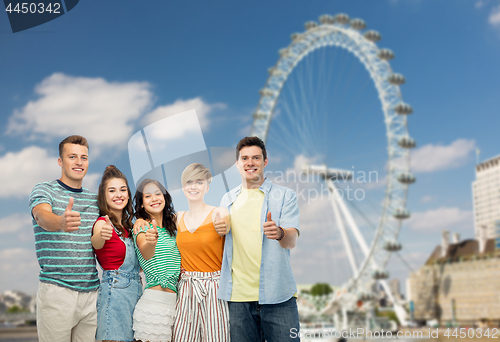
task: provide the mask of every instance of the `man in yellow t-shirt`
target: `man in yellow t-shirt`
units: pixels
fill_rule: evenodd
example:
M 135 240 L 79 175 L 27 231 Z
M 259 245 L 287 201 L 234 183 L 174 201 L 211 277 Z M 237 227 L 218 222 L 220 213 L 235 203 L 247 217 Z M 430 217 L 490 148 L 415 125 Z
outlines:
M 246 137 L 239 142 L 236 153 L 236 164 L 241 176 L 242 184 L 225 195 L 220 204 L 231 212 L 231 231 L 226 236 L 218 298 L 229 301 L 230 331 L 232 341 L 254 342 L 266 340 L 270 342 L 297 341 L 299 326 L 298 314 L 295 294 L 297 290 L 290 264 L 290 250 L 295 246 L 299 230 L 299 212 L 295 192 L 287 188 L 274 184 L 264 176 L 264 169 L 268 162 L 265 144 L 257 137 Z

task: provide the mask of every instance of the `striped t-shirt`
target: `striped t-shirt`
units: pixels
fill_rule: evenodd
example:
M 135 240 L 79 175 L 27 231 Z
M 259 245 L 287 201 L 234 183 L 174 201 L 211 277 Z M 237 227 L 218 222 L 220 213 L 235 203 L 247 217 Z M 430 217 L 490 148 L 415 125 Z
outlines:
M 144 272 L 146 277 L 146 289 L 159 285 L 163 288 L 168 288 L 177 293 L 177 284 L 180 272 L 181 262 L 181 257 L 176 244 L 176 237 L 170 235 L 166 229 L 157 226 L 158 234 L 159 235 L 153 258 L 146 260 L 143 257 L 137 245 L 137 241 L 134 245 L 140 265 Z M 138 234 L 134 234 L 134 240 L 136 240 Z M 153 227 L 151 223 L 150 225 L 151 229 Z
M 98 217 L 99 211 L 95 194 L 91 193 L 86 189 L 75 189 L 70 187 L 58 180 L 48 182 L 40 183 L 35 186 L 31 193 L 29 200 L 31 213 L 35 206 L 44 203 L 51 205 L 53 213 L 59 216 L 63 214 L 69 202 L 70 196 L 75 200 L 72 210 L 80 213 L 81 225 L 79 229 L 73 232 L 55 231 L 48 231 L 39 226 L 32 214 L 32 220 L 34 229 L 36 254 L 40 268 L 39 281 L 56 285 L 80 292 L 95 291 L 99 286 L 99 282 L 95 258 L 90 238 L 91 238 L 92 226 Z

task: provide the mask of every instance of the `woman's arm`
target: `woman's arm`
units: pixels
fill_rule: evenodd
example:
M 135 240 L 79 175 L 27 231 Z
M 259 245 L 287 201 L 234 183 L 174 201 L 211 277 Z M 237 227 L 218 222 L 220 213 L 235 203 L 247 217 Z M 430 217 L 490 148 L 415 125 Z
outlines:
M 154 219 L 153 222 L 153 227 L 148 229 L 146 232 L 142 231 L 136 237 L 136 243 L 141 253 L 142 257 L 146 260 L 153 258 L 155 251 L 158 238 L 158 233 Z
M 93 229 L 93 234 L 91 240 L 93 247 L 97 250 L 103 248 L 105 242 L 111 239 L 113 231 L 113 227 L 110 221 L 108 216 L 106 215 L 104 220 L 99 220 L 95 222 Z

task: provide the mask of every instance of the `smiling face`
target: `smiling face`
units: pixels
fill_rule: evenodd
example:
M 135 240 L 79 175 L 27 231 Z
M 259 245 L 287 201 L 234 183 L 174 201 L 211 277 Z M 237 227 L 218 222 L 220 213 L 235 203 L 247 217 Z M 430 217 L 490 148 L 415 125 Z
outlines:
M 87 173 L 89 161 L 88 160 L 88 148 L 81 145 L 66 143 L 63 148 L 62 155 L 58 160 L 58 164 L 62 169 L 61 181 L 71 187 L 76 188 L 81 188 L 83 179 Z
M 243 187 L 247 188 L 252 188 L 259 187 L 264 181 L 264 169 L 267 165 L 268 161 L 267 157 L 264 161 L 262 150 L 259 146 L 248 146 L 242 148 L 239 152 L 239 157 L 236 163 L 238 169 L 242 178 L 242 183 Z
M 204 195 L 207 193 L 209 188 L 208 181 L 204 179 L 195 179 L 193 180 L 187 180 L 184 185 L 183 183 L 183 187 L 182 189 L 187 199 L 191 201 L 199 200 L 203 200 Z
M 118 213 L 121 215 L 122 210 L 125 208 L 128 203 L 129 199 L 129 195 L 127 187 L 125 180 L 118 178 L 112 178 L 107 182 L 105 191 L 106 197 L 106 202 L 111 212 Z
M 162 215 L 162 212 L 165 207 L 165 199 L 160 189 L 156 184 L 152 183 L 148 183 L 143 190 L 143 203 L 144 209 L 149 215 L 154 216 Z

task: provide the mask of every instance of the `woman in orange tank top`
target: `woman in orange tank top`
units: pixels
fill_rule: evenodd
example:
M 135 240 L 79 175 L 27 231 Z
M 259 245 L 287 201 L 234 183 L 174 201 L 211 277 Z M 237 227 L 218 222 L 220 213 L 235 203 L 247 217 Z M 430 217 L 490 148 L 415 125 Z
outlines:
M 228 342 L 230 338 L 229 329 L 229 313 L 226 301 L 217 298 L 225 235 L 229 232 L 230 226 L 229 213 L 226 209 L 209 205 L 204 202 L 204 196 L 208 191 L 212 176 L 210 170 L 197 162 L 186 167 L 181 176 L 182 188 L 188 202 L 189 210 L 177 213 L 177 233 L 176 242 L 181 255 L 181 266 L 185 271 L 181 275 L 178 285 L 178 294 L 176 308 L 176 318 L 174 326 L 173 341 L 180 342 Z

